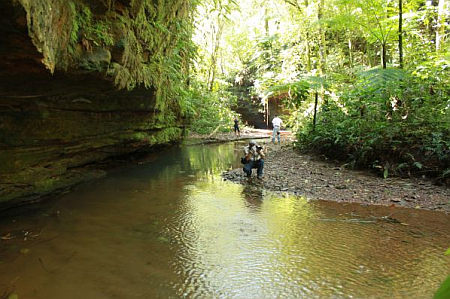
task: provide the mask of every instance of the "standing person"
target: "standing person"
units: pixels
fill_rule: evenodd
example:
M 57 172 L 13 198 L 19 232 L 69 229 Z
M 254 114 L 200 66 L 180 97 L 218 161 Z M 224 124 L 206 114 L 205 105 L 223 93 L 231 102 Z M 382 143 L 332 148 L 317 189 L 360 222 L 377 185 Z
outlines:
M 235 136 L 236 134 L 239 138 L 240 136 L 239 121 L 236 116 L 234 119 L 234 128 Z
M 272 121 L 273 127 L 272 143 L 275 143 L 275 136 L 277 137 L 278 143 L 279 145 L 280 143 L 280 130 L 282 122 L 282 121 L 276 114 Z
M 252 174 L 252 169 L 257 167 L 257 178 L 262 180 L 264 164 L 264 160 L 265 154 L 262 146 L 257 145 L 254 140 L 250 140 L 248 145 L 244 147 L 244 151 L 245 157 L 243 158 L 245 163 L 244 164 L 243 170 L 246 174 L 249 179 Z

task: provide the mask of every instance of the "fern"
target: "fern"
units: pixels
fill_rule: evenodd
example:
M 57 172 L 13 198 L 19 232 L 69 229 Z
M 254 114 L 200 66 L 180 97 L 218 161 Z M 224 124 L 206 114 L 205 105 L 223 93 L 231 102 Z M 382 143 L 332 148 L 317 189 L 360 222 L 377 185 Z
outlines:
M 369 88 L 377 88 L 381 86 L 385 86 L 387 84 L 399 83 L 403 80 L 407 79 L 408 73 L 402 69 L 394 68 L 385 68 L 387 69 L 379 68 L 374 68 L 369 70 L 359 73 L 360 80 Z
M 52 72 L 57 68 L 66 69 L 69 65 L 77 67 L 77 63 L 82 59 L 82 52 L 74 49 L 82 48 L 87 52 L 92 51 L 95 46 L 106 48 L 114 47 L 124 49 L 120 60 L 109 65 L 106 74 L 111 76 L 118 88 L 131 90 L 139 85 L 156 90 L 156 109 L 160 111 L 163 118 L 172 119 L 182 111 L 181 107 L 184 100 L 189 62 L 194 55 L 195 49 L 191 40 L 193 29 L 193 12 L 195 5 L 193 1 L 176 0 L 168 2 L 159 0 L 132 0 L 124 10 L 114 12 L 116 0 L 104 0 L 100 1 L 109 12 L 104 15 L 94 15 L 85 1 L 75 0 L 18 0 L 27 13 L 27 19 L 31 38 L 38 49 L 44 56 L 43 62 Z M 48 11 L 58 11 L 57 19 L 55 16 Z M 120 26 L 119 32 L 111 30 Z

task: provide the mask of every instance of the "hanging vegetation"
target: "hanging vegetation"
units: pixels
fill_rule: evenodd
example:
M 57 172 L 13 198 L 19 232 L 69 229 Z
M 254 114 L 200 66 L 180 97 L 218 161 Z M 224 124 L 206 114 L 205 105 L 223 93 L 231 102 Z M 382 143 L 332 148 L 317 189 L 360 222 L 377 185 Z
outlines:
M 156 94 L 156 109 L 164 113 L 169 106 L 179 114 L 183 113 L 181 91 L 186 88 L 188 69 L 193 50 L 191 39 L 192 31 L 192 13 L 196 5 L 190 1 L 161 1 L 139 0 L 124 1 L 114 0 L 103 1 L 59 0 L 15 0 L 23 6 L 26 11 L 30 37 L 38 50 L 43 56 L 43 62 L 52 73 L 56 70 L 74 67 L 103 72 L 113 79 L 118 88 L 132 89 L 139 85 L 154 89 Z M 166 114 L 164 117 L 175 117 Z

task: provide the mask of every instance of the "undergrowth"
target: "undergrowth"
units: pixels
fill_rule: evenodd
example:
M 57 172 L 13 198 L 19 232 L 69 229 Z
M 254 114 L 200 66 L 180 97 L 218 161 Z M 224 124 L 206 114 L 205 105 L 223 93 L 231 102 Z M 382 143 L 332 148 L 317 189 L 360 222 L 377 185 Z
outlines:
M 315 129 L 311 122 L 306 123 L 297 134 L 299 146 L 344 161 L 351 167 L 373 168 L 386 178 L 391 175 L 409 176 L 416 175 L 437 178 L 442 181 L 447 181 L 450 177 L 450 111 L 447 65 L 439 61 L 433 66 L 421 66 L 417 68 L 422 74 L 418 74 L 415 70 L 404 71 L 398 70 L 374 70 L 362 74 L 356 82 L 335 101 L 329 100 L 319 111 L 317 124 Z

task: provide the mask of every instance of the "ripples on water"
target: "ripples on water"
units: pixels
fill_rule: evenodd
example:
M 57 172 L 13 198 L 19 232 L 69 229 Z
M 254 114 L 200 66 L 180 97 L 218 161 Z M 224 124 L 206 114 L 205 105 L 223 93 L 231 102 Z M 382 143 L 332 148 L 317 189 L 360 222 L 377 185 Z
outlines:
M 313 202 L 303 198 L 263 192 L 252 183 L 244 186 L 222 181 L 220 172 L 237 165 L 239 145 L 228 144 L 217 146 L 195 146 L 173 150 L 150 158 L 145 164 L 112 174 L 107 178 L 79 188 L 74 192 L 22 216 L 4 218 L 0 224 L 0 235 L 11 233 L 16 238 L 0 242 L 0 294 L 15 293 L 21 298 L 149 298 L 157 297 L 242 298 L 297 298 L 301 297 L 344 298 L 430 298 L 448 272 L 450 261 L 442 254 L 449 245 L 450 219 L 448 215 L 426 211 L 384 207 L 371 207 L 330 202 Z M 23 238 L 27 230 L 33 237 Z

